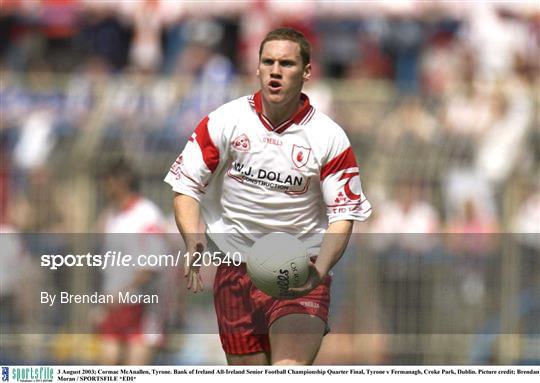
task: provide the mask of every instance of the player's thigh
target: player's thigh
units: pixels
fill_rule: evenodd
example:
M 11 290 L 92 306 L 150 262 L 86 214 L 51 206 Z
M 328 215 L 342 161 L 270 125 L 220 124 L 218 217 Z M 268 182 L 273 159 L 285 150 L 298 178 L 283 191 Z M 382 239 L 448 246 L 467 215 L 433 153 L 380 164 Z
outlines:
M 269 359 L 267 354 L 263 352 L 259 352 L 257 353 L 248 354 L 244 355 L 240 355 L 226 354 L 228 365 L 269 365 Z
M 319 350 L 326 326 L 323 320 L 317 316 L 305 314 L 291 314 L 278 318 L 270 328 L 271 364 L 276 365 L 282 364 L 287 365 L 308 365 L 312 364 Z

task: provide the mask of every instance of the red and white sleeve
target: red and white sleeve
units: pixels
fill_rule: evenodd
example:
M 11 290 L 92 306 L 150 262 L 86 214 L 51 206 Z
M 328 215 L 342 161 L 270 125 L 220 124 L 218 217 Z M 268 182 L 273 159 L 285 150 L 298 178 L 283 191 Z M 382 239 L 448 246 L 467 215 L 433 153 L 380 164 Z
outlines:
M 170 185 L 175 192 L 187 195 L 192 197 L 199 201 L 205 192 L 206 187 L 217 168 L 220 162 L 220 156 L 219 139 L 219 134 L 215 125 L 211 119 L 207 116 L 200 122 L 192 135 L 189 139 L 184 149 L 172 165 L 164 181 Z M 212 129 L 214 131 L 213 138 L 211 133 Z
M 327 161 L 322 166 L 320 175 L 321 185 L 324 201 L 326 205 L 328 218 L 330 223 L 341 220 L 353 220 L 364 221 L 371 215 L 371 205 L 363 193 L 360 180 L 359 169 L 354 154 L 346 137 L 344 137 L 337 142 L 330 150 Z

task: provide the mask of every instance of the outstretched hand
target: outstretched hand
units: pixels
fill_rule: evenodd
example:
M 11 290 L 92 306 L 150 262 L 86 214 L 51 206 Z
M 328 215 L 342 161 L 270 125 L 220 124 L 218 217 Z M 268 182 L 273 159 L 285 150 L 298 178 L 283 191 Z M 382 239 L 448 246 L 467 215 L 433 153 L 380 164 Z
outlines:
M 200 265 L 193 265 L 196 258 L 194 253 L 203 254 L 204 250 L 204 247 L 202 243 L 197 243 L 194 249 L 190 250 L 185 258 L 184 269 L 184 277 L 187 278 L 187 289 L 189 289 L 196 293 L 204 290 L 202 279 L 200 275 Z

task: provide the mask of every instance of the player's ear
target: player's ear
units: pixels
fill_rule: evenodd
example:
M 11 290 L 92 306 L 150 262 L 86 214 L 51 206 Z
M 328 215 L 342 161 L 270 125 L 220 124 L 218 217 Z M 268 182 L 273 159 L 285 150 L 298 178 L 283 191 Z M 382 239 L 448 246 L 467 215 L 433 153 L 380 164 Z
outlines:
M 311 77 L 312 69 L 311 65 L 309 62 L 308 64 L 304 66 L 303 80 L 305 81 L 309 81 Z

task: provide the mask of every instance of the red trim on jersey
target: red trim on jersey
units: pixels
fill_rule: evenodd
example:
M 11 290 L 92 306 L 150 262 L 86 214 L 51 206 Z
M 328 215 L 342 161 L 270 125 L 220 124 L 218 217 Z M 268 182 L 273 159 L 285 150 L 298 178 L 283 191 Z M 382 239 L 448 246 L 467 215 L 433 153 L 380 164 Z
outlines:
M 362 213 L 365 214 L 366 214 L 372 210 L 372 207 L 371 207 L 364 212 Z M 353 210 L 357 210 L 360 208 L 358 207 Z
M 231 163 L 231 165 L 227 171 L 227 176 L 228 176 L 241 183 L 244 183 L 244 181 L 240 176 L 236 176 L 231 173 L 232 167 L 233 166 Z
M 310 112 L 308 112 L 308 113 L 304 119 L 299 123 L 303 125 L 304 125 L 308 123 L 312 118 L 315 113 L 315 109 L 312 107 Z
M 141 197 L 138 195 L 134 195 L 130 197 L 129 198 L 118 210 L 119 212 L 124 213 L 134 208 L 137 203 L 141 200 Z
M 365 199 L 358 203 L 351 203 L 339 204 L 327 205 L 327 207 L 334 207 L 351 206 L 361 206 L 365 201 L 366 203 L 367 199 Z
M 286 194 L 295 196 L 305 194 L 307 191 L 309 187 L 311 178 L 308 178 L 306 184 L 306 185 L 302 190 L 298 191 L 285 191 Z
M 342 152 L 342 153 L 335 157 L 322 167 L 320 177 L 322 182 L 326 177 L 339 171 L 351 168 L 357 167 L 356 159 L 352 150 L 350 146 Z
M 210 171 L 213 173 L 217 167 L 219 163 L 219 149 L 216 147 L 211 138 L 208 131 L 208 125 L 209 117 L 207 116 L 200 122 L 195 130 L 195 138 L 200 148 L 202 154 L 203 160 Z
M 146 226 L 141 230 L 141 233 L 150 234 L 155 234 L 164 232 L 164 230 L 160 225 L 156 224 L 150 224 Z
M 270 121 L 263 115 L 262 114 L 258 114 L 258 116 L 261 122 L 265 128 L 269 131 L 274 131 L 274 128 Z
M 302 104 L 293 116 L 277 126 L 274 126 L 267 117 L 263 115 L 262 96 L 261 91 L 257 91 L 252 97 L 248 98 L 249 103 L 254 109 L 263 125 L 267 130 L 276 132 L 278 134 L 283 132 L 293 124 L 301 124 L 305 123 L 304 119 L 309 113 L 314 111 L 314 109 L 310 104 L 309 97 L 302 92 L 301 97 Z
M 185 173 L 181 171 L 180 173 L 185 177 L 191 181 L 198 186 L 198 190 L 203 194 L 205 194 L 204 188 L 205 189 L 207 185 L 204 185 L 198 182 Z

